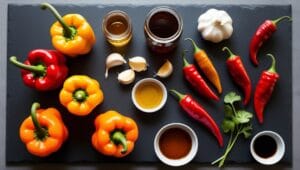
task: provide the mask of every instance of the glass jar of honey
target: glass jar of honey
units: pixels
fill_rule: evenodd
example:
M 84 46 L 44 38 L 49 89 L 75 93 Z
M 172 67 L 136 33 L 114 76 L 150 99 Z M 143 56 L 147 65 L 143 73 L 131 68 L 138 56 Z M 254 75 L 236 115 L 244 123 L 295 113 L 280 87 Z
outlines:
M 157 53 L 168 53 L 172 51 L 177 45 L 177 43 L 182 33 L 183 27 L 183 23 L 182 19 L 178 13 L 173 9 L 169 7 L 165 6 L 161 6 L 155 8 L 150 11 L 146 17 L 146 19 L 144 25 L 144 32 L 146 39 L 147 44 L 149 48 L 153 51 Z
M 116 47 L 121 47 L 127 45 L 130 41 L 132 37 L 132 29 L 131 20 L 129 16 L 124 12 L 119 10 L 113 10 L 106 14 L 104 18 L 103 19 L 102 25 L 102 29 L 107 41 L 112 45 Z

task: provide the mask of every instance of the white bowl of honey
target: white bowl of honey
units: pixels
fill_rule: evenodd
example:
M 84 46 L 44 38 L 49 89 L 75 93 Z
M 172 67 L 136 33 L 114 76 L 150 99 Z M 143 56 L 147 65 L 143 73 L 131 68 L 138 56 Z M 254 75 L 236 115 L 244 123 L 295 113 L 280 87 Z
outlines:
M 185 165 L 191 161 L 192 161 L 196 154 L 198 150 L 198 140 L 196 135 L 194 131 L 188 126 L 184 124 L 180 123 L 171 123 L 162 127 L 157 133 L 154 140 L 154 149 L 157 156 L 162 162 L 170 166 L 172 166 L 176 167 Z
M 147 113 L 151 113 L 155 112 L 159 110 L 165 105 L 167 98 L 167 91 L 164 85 L 159 80 L 152 78 L 146 78 L 137 82 L 133 87 L 131 97 L 132 95 L 132 100 L 137 109 Z

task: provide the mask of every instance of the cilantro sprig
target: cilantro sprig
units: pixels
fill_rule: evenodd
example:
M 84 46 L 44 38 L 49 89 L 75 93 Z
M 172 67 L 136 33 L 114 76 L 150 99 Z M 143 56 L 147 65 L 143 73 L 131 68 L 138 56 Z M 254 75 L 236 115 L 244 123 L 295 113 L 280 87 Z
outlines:
M 221 126 L 222 128 L 224 133 L 230 133 L 230 137 L 224 154 L 212 163 L 213 164 L 219 163 L 218 164 L 218 166 L 221 167 L 223 166 L 227 157 L 237 140 L 240 135 L 242 135 L 246 138 L 250 138 L 252 130 L 252 126 L 250 121 L 253 116 L 253 114 L 244 110 L 236 110 L 234 103 L 242 101 L 241 100 L 241 96 L 238 95 L 234 92 L 229 92 L 224 98 L 224 107 L 225 117 L 223 121 Z

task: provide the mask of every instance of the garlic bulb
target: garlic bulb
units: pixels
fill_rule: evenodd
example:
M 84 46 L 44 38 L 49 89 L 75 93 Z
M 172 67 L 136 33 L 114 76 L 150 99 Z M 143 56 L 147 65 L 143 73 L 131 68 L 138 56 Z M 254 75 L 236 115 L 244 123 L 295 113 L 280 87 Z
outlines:
M 122 84 L 126 84 L 125 85 L 129 84 L 133 82 L 135 78 L 135 73 L 132 69 L 128 69 L 118 74 L 118 79 L 117 77 L 118 81 Z
M 146 71 L 147 69 L 147 63 L 145 58 L 144 57 L 136 56 L 137 57 L 133 57 L 129 59 L 129 65 L 131 69 L 137 72 Z
M 125 64 L 126 62 L 126 61 L 121 54 L 117 53 L 111 53 L 108 57 L 107 55 L 106 61 L 106 63 L 105 78 L 109 77 L 108 76 L 108 70 L 113 67 Z
M 231 37 L 233 30 L 232 23 L 232 19 L 226 11 L 214 9 L 210 9 L 198 17 L 198 31 L 202 32 L 202 37 L 206 40 L 211 41 L 215 43 L 217 43 L 225 39 L 227 39 Z

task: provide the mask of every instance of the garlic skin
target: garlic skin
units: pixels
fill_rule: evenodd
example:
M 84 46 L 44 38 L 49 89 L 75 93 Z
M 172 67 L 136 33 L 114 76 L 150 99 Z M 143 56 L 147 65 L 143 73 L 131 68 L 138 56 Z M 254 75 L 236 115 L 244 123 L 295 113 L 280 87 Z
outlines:
M 166 62 L 160 67 L 155 76 L 162 77 L 160 78 L 165 78 L 169 77 L 172 73 L 173 71 L 173 67 L 172 63 L 168 60 L 166 60 Z
M 126 85 L 130 84 L 131 83 L 135 80 L 135 73 L 132 69 L 129 69 L 125 70 L 122 72 L 118 74 L 118 78 L 117 78 L 119 82 L 120 83 Z
M 108 72 L 110 68 L 125 64 L 126 63 L 127 63 L 123 56 L 121 54 L 117 53 L 111 53 L 111 54 L 107 56 L 106 61 L 105 77 L 106 79 L 108 76 Z
M 206 11 L 206 12 L 199 16 L 198 21 L 198 28 L 197 26 L 198 31 L 202 33 L 202 37 L 206 40 L 211 41 L 215 43 L 221 42 L 223 40 L 230 38 L 233 32 L 232 19 L 226 11 L 214 9 L 213 8 Z
M 146 71 L 147 69 L 147 65 L 148 65 L 146 60 L 145 58 L 140 56 L 135 56 L 137 57 L 133 57 L 129 59 L 129 65 L 131 69 L 137 72 L 139 72 Z

